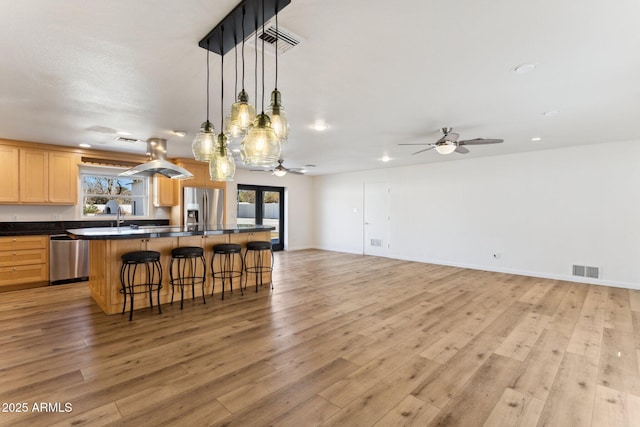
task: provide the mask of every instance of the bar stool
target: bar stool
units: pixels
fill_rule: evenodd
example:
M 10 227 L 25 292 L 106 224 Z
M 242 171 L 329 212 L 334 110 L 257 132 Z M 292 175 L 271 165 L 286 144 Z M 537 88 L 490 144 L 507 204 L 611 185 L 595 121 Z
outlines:
M 224 300 L 225 283 L 227 279 L 229 279 L 230 287 L 230 291 L 233 292 L 233 278 L 239 278 L 241 293 L 243 294 L 241 282 L 244 268 L 244 261 L 241 254 L 241 246 L 237 244 L 218 244 L 213 247 L 213 255 L 211 261 L 211 267 L 213 280 L 212 295 L 213 296 L 215 285 L 215 279 L 220 278 L 222 282 L 222 294 L 221 299 Z M 238 255 L 241 265 L 239 270 L 235 270 L 235 255 Z M 216 270 L 215 265 L 216 256 L 218 259 L 218 270 Z
M 203 248 L 193 246 L 177 247 L 170 252 L 172 256 L 169 267 L 170 282 L 172 289 L 171 300 L 171 304 L 173 303 L 175 287 L 179 285 L 181 292 L 181 310 L 183 309 L 184 299 L 184 289 L 185 285 L 191 285 L 192 299 L 195 299 L 195 284 L 202 284 L 202 291 L 203 303 L 206 304 L 205 295 L 206 269 L 206 265 Z M 197 274 L 197 268 L 199 263 L 201 263 L 202 269 L 202 274 Z
M 134 305 L 134 295 L 139 294 L 148 293 L 150 307 L 153 308 L 153 289 L 157 290 L 157 300 L 159 313 L 161 313 L 160 298 L 160 290 L 162 287 L 162 269 L 160 261 L 160 253 L 155 251 L 136 251 L 123 254 L 121 258 L 123 262 L 120 273 L 121 288 L 120 292 L 124 297 L 122 314 L 124 314 L 128 295 L 130 299 L 130 312 L 129 321 L 132 320 Z M 141 283 L 136 283 L 136 274 L 138 266 L 144 266 L 145 270 L 145 275 Z
M 246 275 L 244 287 L 246 288 L 249 274 L 255 274 L 256 292 L 258 292 L 258 281 L 261 287 L 263 286 L 263 273 L 269 273 L 269 282 L 271 285 L 271 289 L 273 289 L 272 274 L 274 262 L 274 258 L 272 250 L 271 242 L 267 241 L 253 241 L 247 243 L 243 261 Z M 250 263 L 247 262 L 247 257 L 251 252 Z M 270 255 L 270 259 L 266 257 Z M 268 260 L 271 264 L 267 264 Z

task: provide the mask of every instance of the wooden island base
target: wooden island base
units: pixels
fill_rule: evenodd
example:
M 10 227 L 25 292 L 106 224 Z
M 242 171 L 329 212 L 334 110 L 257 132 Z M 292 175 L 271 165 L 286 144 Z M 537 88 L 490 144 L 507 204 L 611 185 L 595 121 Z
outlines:
M 123 296 L 120 292 L 121 286 L 120 282 L 121 256 L 126 252 L 148 250 L 160 252 L 163 275 L 160 297 L 161 304 L 171 303 L 171 286 L 169 282 L 169 266 L 171 258 L 171 249 L 182 246 L 198 246 L 204 248 L 206 263 L 206 274 L 205 297 L 211 298 L 213 281 L 211 275 L 211 265 L 212 247 L 217 244 L 224 243 L 240 244 L 244 250 L 248 241 L 270 241 L 270 230 L 247 233 L 187 236 L 183 237 L 165 237 L 136 239 L 90 240 L 90 258 L 89 285 L 92 297 L 104 312 L 108 314 L 122 313 L 123 304 Z M 147 295 L 136 295 L 134 309 L 149 307 L 149 299 Z M 220 279 L 215 279 L 215 294 L 219 294 L 222 290 L 222 285 Z M 202 285 L 196 285 L 195 296 L 202 302 Z M 191 286 L 185 286 L 185 299 L 192 299 Z M 240 286 L 239 279 L 235 279 L 233 283 L 234 292 L 240 292 Z M 174 302 L 180 303 L 180 290 L 177 286 L 175 290 Z M 256 284 L 252 276 L 247 285 L 247 289 Z M 263 277 L 264 283 L 268 283 L 268 274 Z M 155 306 L 157 298 L 154 290 L 153 300 Z M 138 272 L 142 276 L 144 269 L 140 268 Z M 238 261 L 236 269 L 240 269 L 240 262 Z M 224 291 L 229 292 L 229 283 Z

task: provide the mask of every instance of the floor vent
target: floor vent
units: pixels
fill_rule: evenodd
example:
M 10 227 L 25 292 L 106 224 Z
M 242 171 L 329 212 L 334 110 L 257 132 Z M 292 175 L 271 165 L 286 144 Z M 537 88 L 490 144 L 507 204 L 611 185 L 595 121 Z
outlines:
M 577 265 L 573 265 L 572 271 L 572 275 L 575 276 L 591 278 L 598 279 L 600 275 L 599 274 L 599 267 L 585 266 Z
M 262 40 L 264 40 L 265 52 L 274 56 L 275 54 L 276 37 L 277 39 L 278 54 L 282 54 L 301 43 L 302 39 L 296 35 L 287 30 L 284 30 L 280 25 L 277 32 L 274 24 L 267 23 L 263 34 L 260 28 L 258 35 L 258 50 L 262 50 Z M 255 47 L 255 32 L 245 39 L 247 46 Z

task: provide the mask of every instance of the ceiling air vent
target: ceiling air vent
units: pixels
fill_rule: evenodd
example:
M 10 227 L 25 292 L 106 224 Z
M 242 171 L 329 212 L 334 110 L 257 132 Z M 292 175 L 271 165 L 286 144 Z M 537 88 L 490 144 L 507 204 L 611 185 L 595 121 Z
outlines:
M 282 54 L 301 43 L 302 39 L 298 36 L 287 30 L 283 30 L 281 25 L 276 32 L 276 27 L 269 22 L 268 22 L 263 33 L 261 27 L 258 33 L 258 50 L 262 50 L 262 41 L 264 39 L 265 53 L 275 55 L 276 39 L 277 39 L 278 54 Z M 251 46 L 255 48 L 255 32 L 246 38 L 246 45 Z
M 119 136 L 115 138 L 116 141 L 121 142 L 127 142 L 132 143 L 145 142 L 134 138 L 130 138 Z

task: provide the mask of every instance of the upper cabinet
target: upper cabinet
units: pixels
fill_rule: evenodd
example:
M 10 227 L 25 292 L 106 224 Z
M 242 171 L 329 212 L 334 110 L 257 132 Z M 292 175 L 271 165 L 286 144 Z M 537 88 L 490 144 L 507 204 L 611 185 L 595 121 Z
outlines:
M 79 156 L 73 153 L 51 151 L 0 145 L 0 180 L 9 185 L 3 185 L 0 191 L 0 203 L 43 204 L 62 204 L 73 205 L 77 203 L 78 168 Z
M 62 204 L 76 204 L 78 199 L 77 193 L 78 187 L 78 167 L 81 157 L 73 153 L 55 152 L 48 152 L 49 165 L 48 169 L 49 173 L 48 198 L 49 203 Z
M 154 175 L 154 206 L 173 206 L 178 204 L 177 196 L 178 192 L 177 188 L 177 181 L 160 175 Z
M 190 159 L 179 159 L 175 162 L 180 166 L 186 169 L 194 175 L 194 177 L 190 179 L 181 180 L 180 183 L 182 187 L 195 187 L 218 188 L 225 189 L 225 183 L 213 181 L 210 179 L 209 168 L 209 164 L 206 162 L 201 162 Z
M 19 150 L 17 147 L 0 145 L 0 181 L 3 185 L 0 185 L 0 203 L 19 203 Z
M 19 175 L 20 179 L 20 202 L 25 203 L 46 203 L 48 200 L 48 182 L 49 178 L 48 167 L 48 152 L 41 150 L 20 149 Z

